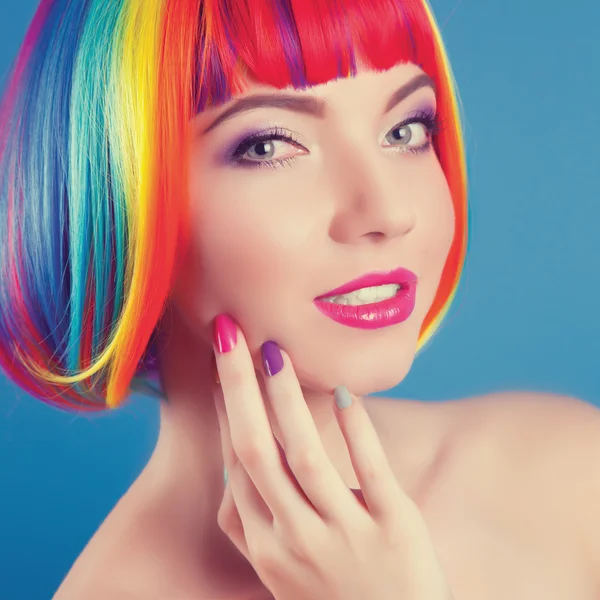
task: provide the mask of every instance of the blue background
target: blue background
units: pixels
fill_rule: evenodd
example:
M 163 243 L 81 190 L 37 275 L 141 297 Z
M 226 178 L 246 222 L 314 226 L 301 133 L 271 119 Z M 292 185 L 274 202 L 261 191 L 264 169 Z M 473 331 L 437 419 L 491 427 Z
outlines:
M 600 321 L 598 314 L 600 287 L 600 257 L 598 231 L 600 226 L 599 117 L 600 96 L 598 26 L 600 19 L 600 3 L 587 0 L 556 1 L 548 0 L 433 0 L 432 4 L 444 35 L 465 108 L 473 222 L 471 249 L 461 290 L 442 331 L 416 362 L 410 375 L 392 394 L 434 401 L 505 389 L 531 389 L 570 394 L 600 406 L 598 359 L 600 352 Z M 154 400 L 137 398 L 116 413 L 91 418 L 62 413 L 39 403 L 0 378 L 0 598 L 8 600 L 48 600 L 83 547 L 149 458 L 157 435 L 157 406 Z M 4 79 L 36 6 L 35 0 L 3 0 L 0 21 L 0 79 Z

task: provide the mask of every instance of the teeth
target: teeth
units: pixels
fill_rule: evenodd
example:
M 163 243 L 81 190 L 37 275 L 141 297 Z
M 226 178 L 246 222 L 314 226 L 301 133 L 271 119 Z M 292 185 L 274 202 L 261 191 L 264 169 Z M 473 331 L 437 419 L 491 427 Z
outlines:
M 396 295 L 401 286 L 397 284 L 387 284 L 385 285 L 363 288 L 347 294 L 330 297 L 321 299 L 324 301 L 340 304 L 355 306 L 374 303 L 391 298 Z

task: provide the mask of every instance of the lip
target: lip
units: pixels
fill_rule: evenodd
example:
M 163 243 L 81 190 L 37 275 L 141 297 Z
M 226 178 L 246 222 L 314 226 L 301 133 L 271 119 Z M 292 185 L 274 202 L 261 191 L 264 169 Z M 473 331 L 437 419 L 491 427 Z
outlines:
M 376 329 L 398 324 L 409 318 L 415 308 L 416 296 L 417 276 L 412 272 L 402 267 L 389 272 L 383 272 L 371 273 L 349 282 L 316 298 L 313 303 L 321 313 L 339 323 L 350 327 L 362 329 Z M 324 300 L 324 298 L 350 293 L 362 288 L 396 283 L 402 287 L 392 298 L 373 303 L 354 306 L 334 303 Z
M 344 284 L 341 286 L 319 296 L 314 300 L 321 300 L 324 298 L 351 293 L 359 289 L 367 287 L 371 287 L 389 284 L 406 285 L 416 283 L 417 279 L 417 275 L 405 268 L 398 268 L 388 272 L 375 272 L 367 274 Z

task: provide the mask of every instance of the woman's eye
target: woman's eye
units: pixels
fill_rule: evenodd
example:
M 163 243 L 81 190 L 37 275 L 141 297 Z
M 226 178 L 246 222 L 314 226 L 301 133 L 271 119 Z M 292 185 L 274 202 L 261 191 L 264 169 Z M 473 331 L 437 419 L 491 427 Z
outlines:
M 256 143 L 247 150 L 245 154 L 249 158 L 255 160 L 259 160 L 270 159 L 274 157 L 275 151 L 275 143 L 273 140 L 269 140 Z
M 425 124 L 418 122 L 414 122 L 394 127 L 386 136 L 386 141 L 395 146 L 414 146 L 419 147 L 427 144 L 429 131 Z
M 261 140 L 249 141 L 240 148 L 235 154 L 235 160 L 242 165 L 243 163 L 256 165 L 272 163 L 286 162 L 294 159 L 299 155 L 304 153 L 294 140 L 288 139 L 267 138 Z

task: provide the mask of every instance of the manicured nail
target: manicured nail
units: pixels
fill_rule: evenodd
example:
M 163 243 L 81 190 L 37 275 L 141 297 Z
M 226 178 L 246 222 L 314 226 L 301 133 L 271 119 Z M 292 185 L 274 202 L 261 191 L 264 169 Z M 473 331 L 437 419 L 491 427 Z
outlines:
M 334 396 L 336 404 L 339 409 L 343 409 L 349 407 L 352 403 L 352 398 L 350 393 L 345 386 L 337 386 L 334 391 Z
M 284 365 L 283 357 L 277 344 L 272 341 L 264 342 L 261 347 L 261 351 L 264 369 L 268 376 L 273 376 L 280 372 Z
M 214 320 L 214 329 L 213 331 L 214 343 L 219 352 L 223 354 L 230 352 L 236 345 L 237 341 L 237 330 L 236 325 L 232 319 L 225 314 L 219 314 Z

